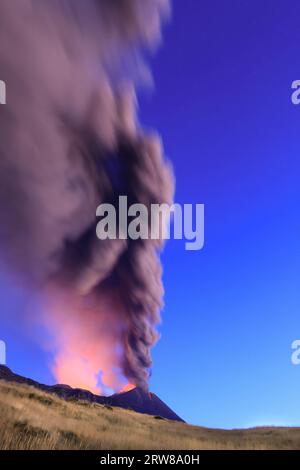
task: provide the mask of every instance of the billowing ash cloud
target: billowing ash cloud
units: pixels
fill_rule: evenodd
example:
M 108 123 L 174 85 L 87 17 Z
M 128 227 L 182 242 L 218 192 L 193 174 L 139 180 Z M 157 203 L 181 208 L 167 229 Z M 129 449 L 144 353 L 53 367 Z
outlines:
M 1 215 L 0 244 L 2 259 L 28 283 L 47 298 L 48 312 L 45 320 L 52 333 L 56 356 L 53 367 L 58 379 L 72 381 L 70 376 L 90 374 L 94 378 L 84 382 L 95 389 L 97 371 L 102 370 L 104 384 L 114 388 L 118 387 L 113 370 L 118 367 L 131 383 L 146 387 L 151 360 L 150 349 L 157 337 L 155 327 L 159 320 L 162 297 L 161 270 L 157 252 L 159 244 L 152 241 L 97 240 L 96 235 L 96 207 L 103 202 L 115 203 L 119 195 L 127 195 L 130 203 L 171 203 L 173 194 L 173 175 L 163 157 L 159 138 L 140 129 L 136 116 L 136 102 L 133 79 L 146 72 L 140 53 L 140 47 L 155 45 L 160 38 L 161 20 L 169 13 L 169 0 L 13 0 L 0 0 L 0 73 L 7 86 L 7 105 L 0 107 L 0 211 Z

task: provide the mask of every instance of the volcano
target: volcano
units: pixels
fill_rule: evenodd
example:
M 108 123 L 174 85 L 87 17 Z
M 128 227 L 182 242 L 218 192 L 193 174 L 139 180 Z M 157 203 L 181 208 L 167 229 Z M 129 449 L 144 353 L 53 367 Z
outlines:
M 118 393 L 108 397 L 96 395 L 89 391 L 71 387 L 67 385 L 59 384 L 51 386 L 42 384 L 35 381 L 13 373 L 8 367 L 0 365 L 0 380 L 29 385 L 49 393 L 53 393 L 63 399 L 68 400 L 72 399 L 77 400 L 84 400 L 93 403 L 97 403 L 106 406 L 117 407 L 134 411 L 139 413 L 151 415 L 163 419 L 183 422 L 183 420 L 158 397 L 154 393 L 146 392 L 141 388 L 137 387 L 127 392 Z

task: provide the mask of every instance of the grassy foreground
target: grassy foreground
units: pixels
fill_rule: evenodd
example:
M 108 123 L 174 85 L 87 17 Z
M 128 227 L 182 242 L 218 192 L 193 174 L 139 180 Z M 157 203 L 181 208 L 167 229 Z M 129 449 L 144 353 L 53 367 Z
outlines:
M 229 431 L 208 429 L 175 422 L 167 421 L 125 410 L 84 402 L 65 401 L 53 395 L 47 394 L 32 387 L 0 381 L 0 449 L 58 449 L 135 450 L 139 449 L 148 450 L 160 449 L 164 450 L 181 449 L 189 450 L 214 449 L 300 449 L 300 428 L 261 428 Z

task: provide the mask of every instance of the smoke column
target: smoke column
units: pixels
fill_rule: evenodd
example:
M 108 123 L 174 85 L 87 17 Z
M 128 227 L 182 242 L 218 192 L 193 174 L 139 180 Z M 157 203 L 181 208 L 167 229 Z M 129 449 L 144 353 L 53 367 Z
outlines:
M 99 241 L 96 237 L 96 207 L 103 202 L 116 203 L 119 195 L 127 195 L 129 203 L 172 203 L 173 183 L 172 171 L 164 158 L 159 138 L 154 134 L 145 132 L 139 125 L 136 115 L 135 82 L 148 75 L 142 56 L 142 48 L 155 46 L 160 40 L 161 21 L 169 15 L 169 0 L 13 0 L 0 0 L 0 73 L 7 86 L 7 104 L 0 107 L 0 211 L 1 215 L 0 244 L 2 262 L 32 289 L 45 297 L 45 312 L 40 314 L 51 335 L 50 347 L 54 354 L 52 369 L 58 381 L 100 392 L 109 387 L 118 390 L 122 385 L 122 375 L 132 384 L 146 388 L 151 364 L 150 349 L 157 339 L 156 326 L 160 319 L 163 291 L 158 253 L 163 243 L 149 240 L 128 241 L 122 240 Z

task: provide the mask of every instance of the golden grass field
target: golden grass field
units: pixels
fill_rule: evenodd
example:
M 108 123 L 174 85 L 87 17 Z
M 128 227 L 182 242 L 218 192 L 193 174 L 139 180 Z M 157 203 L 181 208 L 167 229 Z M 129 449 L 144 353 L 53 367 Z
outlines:
M 163 420 L 129 411 L 85 402 L 64 401 L 54 395 L 50 395 L 32 387 L 0 381 L 0 449 L 59 450 L 68 450 L 72 449 L 85 450 L 159 450 L 246 449 L 300 449 L 300 428 L 257 428 L 246 430 L 235 430 L 229 431 L 203 428 L 176 422 Z

